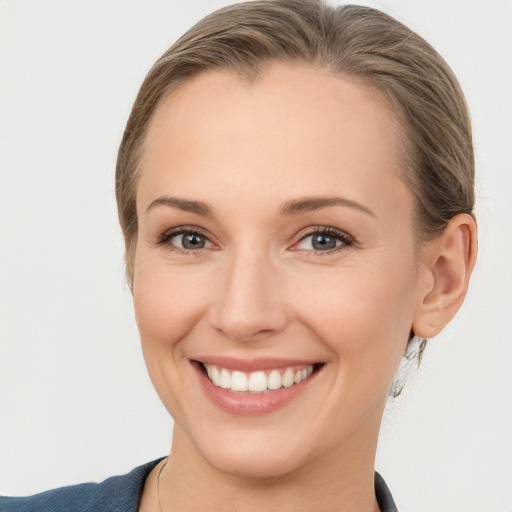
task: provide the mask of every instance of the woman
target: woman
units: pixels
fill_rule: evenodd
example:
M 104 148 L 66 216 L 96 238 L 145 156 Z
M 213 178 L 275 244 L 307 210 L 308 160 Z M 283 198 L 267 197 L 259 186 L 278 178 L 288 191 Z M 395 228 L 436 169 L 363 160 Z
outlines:
M 197 24 L 160 58 L 145 79 L 135 103 L 119 151 L 116 180 L 119 216 L 126 244 L 126 266 L 146 363 L 153 385 L 175 422 L 170 456 L 104 482 L 55 490 L 30 498 L 3 498 L 5 510 L 253 510 L 397 510 L 385 482 L 373 469 L 380 421 L 400 360 L 415 344 L 438 334 L 462 305 L 476 257 L 476 228 L 474 218 L 474 165 L 469 117 L 460 87 L 446 63 L 424 40 L 393 19 L 377 11 L 360 7 L 330 8 L 316 1 L 281 0 L 238 4 L 218 11 Z

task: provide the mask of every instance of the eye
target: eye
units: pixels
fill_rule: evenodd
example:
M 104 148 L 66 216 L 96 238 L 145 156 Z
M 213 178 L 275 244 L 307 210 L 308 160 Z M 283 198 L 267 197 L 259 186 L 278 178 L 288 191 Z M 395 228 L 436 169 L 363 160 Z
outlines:
M 157 246 L 164 246 L 173 251 L 186 253 L 199 251 L 202 249 L 208 249 L 213 247 L 214 245 L 205 234 L 204 234 L 198 229 L 189 229 L 181 227 L 169 230 L 161 234 L 155 242 Z
M 332 228 L 317 228 L 314 232 L 304 235 L 294 247 L 295 250 L 300 250 L 318 252 L 330 252 L 350 245 L 354 242 L 347 234 L 339 230 Z
M 202 235 L 197 233 L 190 232 L 188 233 L 183 233 L 176 235 L 172 236 L 169 240 L 170 244 L 179 248 L 187 250 L 196 250 L 205 248 L 211 246 L 211 244 L 206 237 Z

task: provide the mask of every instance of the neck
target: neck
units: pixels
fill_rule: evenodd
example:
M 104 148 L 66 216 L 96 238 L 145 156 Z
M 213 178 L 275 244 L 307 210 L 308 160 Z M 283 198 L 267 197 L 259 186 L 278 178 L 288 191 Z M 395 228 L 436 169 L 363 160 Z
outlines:
M 379 512 L 374 491 L 374 461 L 378 431 L 367 432 L 373 422 L 369 422 L 369 427 L 364 426 L 344 441 L 342 445 L 334 447 L 303 465 L 288 473 L 274 477 L 243 477 L 220 471 L 202 457 L 186 434 L 179 426 L 175 424 L 171 455 L 162 474 L 160 484 L 160 498 L 162 512 L 183 512 L 212 509 L 226 511 L 249 512 L 267 509 L 282 512 L 298 512 L 314 510 L 345 512 L 357 510 L 361 512 Z

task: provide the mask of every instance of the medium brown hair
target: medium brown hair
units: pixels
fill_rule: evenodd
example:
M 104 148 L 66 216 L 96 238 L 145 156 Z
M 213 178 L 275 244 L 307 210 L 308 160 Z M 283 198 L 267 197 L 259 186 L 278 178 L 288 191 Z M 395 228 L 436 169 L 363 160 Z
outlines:
M 133 284 L 134 261 L 138 226 L 136 206 L 136 190 L 145 135 L 153 114 L 163 100 L 180 85 L 207 70 L 226 70 L 252 80 L 257 78 L 271 62 L 295 62 L 324 68 L 336 75 L 348 77 L 376 90 L 391 103 L 403 127 L 405 163 L 403 177 L 415 197 L 415 227 L 420 240 L 431 240 L 441 233 L 452 217 L 460 213 L 474 213 L 474 161 L 470 120 L 464 97 L 456 77 L 441 56 L 420 36 L 393 18 L 375 9 L 353 5 L 332 7 L 319 0 L 260 0 L 231 5 L 208 15 L 182 36 L 152 67 L 141 86 L 127 124 L 119 150 L 116 171 L 116 195 L 120 222 L 125 239 L 127 280 Z

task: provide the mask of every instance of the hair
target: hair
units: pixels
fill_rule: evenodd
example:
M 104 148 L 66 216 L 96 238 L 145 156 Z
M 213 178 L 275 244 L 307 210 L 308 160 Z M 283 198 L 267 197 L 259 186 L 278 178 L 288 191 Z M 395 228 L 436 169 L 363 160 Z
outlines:
M 199 21 L 158 59 L 142 83 L 127 123 L 118 154 L 116 173 L 116 195 L 120 222 L 125 240 L 125 257 L 127 277 L 131 287 L 134 277 L 134 263 L 138 226 L 136 203 L 137 178 L 140 171 L 145 135 L 154 112 L 165 98 L 183 83 L 208 70 L 223 70 L 238 74 L 241 78 L 256 80 L 272 62 L 305 64 L 326 69 L 334 75 L 354 80 L 378 92 L 393 108 L 402 127 L 404 161 L 402 177 L 415 198 L 414 220 L 415 232 L 420 242 L 431 240 L 441 234 L 451 218 L 460 213 L 474 214 L 474 160 L 470 118 L 462 90 L 450 67 L 429 43 L 399 21 L 376 9 L 351 5 L 333 7 L 320 0 L 259 0 L 235 4 L 218 10 Z M 417 361 L 421 359 L 425 343 L 421 342 Z

